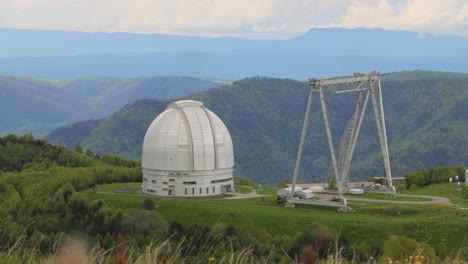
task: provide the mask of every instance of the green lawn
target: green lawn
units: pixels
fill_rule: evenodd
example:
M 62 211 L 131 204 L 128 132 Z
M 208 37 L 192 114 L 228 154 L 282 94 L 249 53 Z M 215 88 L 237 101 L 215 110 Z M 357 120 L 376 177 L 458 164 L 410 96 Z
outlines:
M 264 185 L 260 188 L 264 189 L 262 191 L 258 192 L 259 194 L 266 195 L 277 195 L 277 190 L 278 192 L 277 188 L 271 185 Z
M 130 194 L 136 194 L 141 187 L 142 183 L 140 182 L 130 182 L 128 183 L 117 183 L 101 185 L 98 185 L 98 192 L 116 192 L 117 188 L 124 187 L 122 188 L 127 188 Z
M 456 187 L 454 183 L 445 183 L 443 184 L 434 184 L 420 188 L 412 190 L 406 190 L 401 192 L 401 194 L 427 195 L 432 196 L 439 196 L 449 198 L 453 204 L 458 205 L 464 207 L 468 207 L 468 199 L 463 199 L 461 196 L 461 191 Z M 464 187 L 462 184 L 460 187 Z
M 251 193 L 253 191 L 252 188 L 252 187 L 243 186 L 239 185 L 237 185 L 236 184 L 235 189 L 238 189 L 240 193 L 245 194 Z
M 123 186 L 135 192 L 139 187 L 140 183 L 127 183 L 125 184 L 112 184 L 99 186 L 98 189 L 109 193 L 86 194 L 91 200 L 102 199 L 112 208 L 142 208 L 144 199 L 152 199 L 159 207 L 159 211 L 164 219 L 168 221 L 176 220 L 186 225 L 194 224 L 212 226 L 219 221 L 232 225 L 240 232 L 246 231 L 252 226 L 259 228 L 265 228 L 270 234 L 280 236 L 284 234 L 292 235 L 311 224 L 316 223 L 328 226 L 341 231 L 340 235 L 353 242 L 367 241 L 371 243 L 381 243 L 391 235 L 405 235 L 435 246 L 442 240 L 446 241 L 448 248 L 458 248 L 461 240 L 468 239 L 468 210 L 462 210 L 456 206 L 389 204 L 374 203 L 348 202 L 355 210 L 350 213 L 342 213 L 336 212 L 336 208 L 318 207 L 309 207 L 290 209 L 276 203 L 274 195 L 247 199 L 233 200 L 227 200 L 222 197 L 203 199 L 157 198 L 144 195 L 112 193 L 118 187 Z M 375 193 L 365 197 L 374 198 Z
M 97 200 L 99 199 L 104 200 L 109 207 L 115 209 L 143 208 L 143 201 L 146 199 L 152 199 L 157 205 L 160 198 L 156 198 L 144 195 L 127 194 L 109 193 L 96 193 L 94 194 L 88 193 L 88 198 L 91 200 Z
M 422 187 L 417 189 L 405 190 L 400 193 L 402 194 L 406 194 L 425 195 L 440 196 L 444 197 L 448 197 L 448 194 L 451 193 L 455 192 L 454 184 L 453 183 L 451 184 L 448 183 L 444 184 L 435 184 Z
M 421 197 L 401 196 L 397 198 L 391 197 L 385 194 L 375 193 L 366 193 L 362 195 L 353 195 L 347 194 L 344 196 L 349 197 L 362 198 L 373 199 L 386 200 L 405 201 L 429 201 L 432 199 Z

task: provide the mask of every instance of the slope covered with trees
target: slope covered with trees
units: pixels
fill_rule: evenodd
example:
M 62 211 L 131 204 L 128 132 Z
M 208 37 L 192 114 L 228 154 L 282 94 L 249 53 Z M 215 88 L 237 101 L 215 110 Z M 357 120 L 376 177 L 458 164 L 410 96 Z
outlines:
M 63 147 L 52 145 L 43 140 L 36 140 L 31 135 L 17 136 L 11 134 L 0 139 L 0 237 L 2 248 L 9 248 L 25 236 L 31 245 L 37 245 L 39 250 L 45 252 L 51 250 L 56 240 L 62 236 L 64 232 L 84 232 L 92 237 L 102 237 L 108 236 L 113 242 L 120 231 L 119 226 L 125 217 L 125 212 L 113 212 L 105 208 L 105 204 L 101 201 L 90 203 L 79 191 L 87 189 L 97 184 L 116 182 L 136 181 L 141 180 L 141 168 L 139 162 L 125 160 L 118 157 L 108 156 L 104 159 L 96 161 L 93 153 L 86 155 L 69 150 Z
M 42 136 L 61 125 L 73 123 L 78 121 L 106 117 L 119 109 L 128 103 L 141 98 L 174 98 L 219 86 L 220 84 L 212 81 L 186 77 L 150 77 L 120 78 L 96 77 L 84 77 L 60 80 L 47 80 L 36 78 L 30 78 L 10 76 L 0 76 L 0 108 L 3 113 L 0 117 L 0 135 L 11 133 L 19 134 L 32 133 L 36 136 Z
M 387 129 L 393 174 L 397 176 L 416 169 L 447 165 L 463 165 L 468 163 L 467 149 L 468 143 L 468 121 L 466 110 L 468 103 L 468 74 L 463 74 L 418 71 L 385 74 L 382 82 Z M 224 87 L 194 94 L 183 98 L 201 101 L 223 120 L 230 131 L 234 144 L 236 166 L 235 171 L 236 175 L 249 177 L 260 183 L 272 183 L 291 178 L 301 131 L 308 93 L 308 84 L 293 80 L 255 77 L 245 79 Z M 88 137 L 79 143 L 103 153 L 108 152 L 138 159 L 141 155 L 141 147 L 145 132 L 151 122 L 172 100 L 145 99 L 131 103 L 86 132 Z M 315 98 L 312 108 L 310 127 L 304 151 L 300 175 L 303 180 L 327 180 L 330 161 L 319 101 Z M 363 123 L 351 171 L 351 179 L 356 180 L 383 174 L 383 165 L 381 160 L 376 129 L 371 106 L 369 107 Z M 338 146 L 343 129 L 351 116 L 357 95 L 325 95 L 335 143 Z M 74 131 L 73 125 L 62 134 L 54 132 L 47 138 L 51 141 L 72 146 L 67 139 Z M 60 141 L 56 140 L 60 135 Z
M 141 183 L 141 166 L 138 162 L 106 154 L 96 160 L 91 150 L 82 155 L 83 149 L 78 147 L 73 151 L 35 139 L 30 135 L 19 136 L 9 135 L 0 139 L 0 263 L 28 263 L 45 262 L 72 254 L 75 249 L 68 239 L 75 234 L 79 234 L 80 243 L 86 243 L 92 250 L 82 252 L 93 262 L 114 263 L 118 251 L 127 250 L 129 258 L 133 260 L 144 255 L 162 261 L 169 256 L 191 263 L 205 263 L 209 259 L 221 260 L 227 256 L 252 259 L 253 262 L 268 262 L 281 263 L 295 258 L 301 252 L 303 245 L 314 245 L 314 259 L 326 259 L 334 255 L 342 260 L 365 262 L 371 258 L 382 259 L 389 257 L 400 259 L 413 255 L 415 251 L 429 259 L 442 259 L 449 256 L 466 257 L 466 246 L 459 244 L 460 234 L 457 230 L 463 230 L 465 214 L 454 207 L 445 207 L 437 205 L 428 208 L 424 206 L 355 204 L 357 212 L 337 217 L 338 212 L 324 208 L 290 209 L 276 204 L 272 195 L 243 200 L 229 200 L 222 197 L 207 199 L 172 199 L 151 197 L 137 194 L 137 189 Z M 408 181 L 418 185 L 421 177 L 443 182 L 450 176 L 464 168 L 445 167 L 422 171 L 416 171 L 406 175 Z M 450 190 L 451 197 L 459 192 L 446 184 L 432 187 Z M 237 179 L 236 184 L 249 184 L 252 188 L 258 185 L 247 179 Z M 127 186 L 130 193 L 120 193 L 118 186 Z M 320 213 L 315 222 L 310 222 L 311 213 Z M 398 240 L 405 243 L 404 251 L 398 246 Z M 280 224 L 287 220 L 291 220 L 288 225 Z M 362 233 L 363 223 L 368 232 Z M 126 246 L 117 247 L 123 240 Z M 465 200 L 466 187 L 462 192 Z M 174 250 L 163 249 L 166 245 Z M 96 261 L 102 257 L 107 261 Z M 404 212 L 404 218 L 399 217 Z
M 124 240 L 130 251 L 136 253 L 146 246 L 151 246 L 154 242 L 165 241 L 191 263 L 198 263 L 213 256 L 220 259 L 225 255 L 252 247 L 248 254 L 259 259 L 272 259 L 279 260 L 287 258 L 287 254 L 294 256 L 299 250 L 303 239 L 289 237 L 286 243 L 270 243 L 273 239 L 272 235 L 264 228 L 255 227 L 252 220 L 248 220 L 247 229 L 238 231 L 232 225 L 218 221 L 213 227 L 202 224 L 183 225 L 175 219 L 169 223 L 155 208 L 154 198 L 140 196 L 136 194 L 119 196 L 117 201 L 120 205 L 117 209 L 98 197 L 107 193 L 96 193 L 96 184 L 130 182 L 141 182 L 141 168 L 140 163 L 109 155 L 105 155 L 97 161 L 92 157 L 35 139 L 30 135 L 19 136 L 9 135 L 0 139 L 0 244 L 0 261 L 10 263 L 35 262 L 52 254 L 59 254 L 62 246 L 72 234 L 78 234 L 91 247 L 95 247 L 106 259 L 116 253 L 117 245 Z M 327 235 L 319 238 L 327 242 L 320 248 L 321 258 L 326 257 L 327 250 L 333 248 L 337 232 L 331 228 L 326 228 Z M 317 237 L 316 230 L 325 227 L 314 225 L 307 230 L 307 237 L 312 240 Z M 121 208 L 121 205 L 133 203 L 134 197 L 142 201 L 141 207 Z M 67 245 L 68 254 L 74 254 L 72 245 Z M 347 241 L 337 241 L 337 246 L 344 246 Z M 280 248 L 287 248 L 288 253 L 283 253 Z M 188 201 L 171 200 L 183 204 Z M 346 257 L 351 256 L 351 250 Z

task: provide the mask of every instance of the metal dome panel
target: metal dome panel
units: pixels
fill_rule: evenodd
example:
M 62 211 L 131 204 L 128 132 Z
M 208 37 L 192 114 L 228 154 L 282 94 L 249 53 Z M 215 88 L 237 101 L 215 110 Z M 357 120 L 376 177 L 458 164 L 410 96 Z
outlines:
M 225 125 L 214 113 L 203 107 L 203 103 L 189 100 L 184 100 L 172 103 L 151 124 L 146 133 L 143 145 L 142 165 L 144 169 L 148 169 L 166 171 L 197 171 L 214 170 L 232 168 L 234 165 L 233 148 L 230 135 Z

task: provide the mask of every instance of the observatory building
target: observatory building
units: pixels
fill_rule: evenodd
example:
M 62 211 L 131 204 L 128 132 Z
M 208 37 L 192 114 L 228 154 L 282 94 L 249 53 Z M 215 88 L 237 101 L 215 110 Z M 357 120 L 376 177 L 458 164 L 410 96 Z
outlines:
M 142 157 L 143 178 L 142 191 L 146 194 L 159 196 L 196 197 L 220 195 L 233 189 L 233 173 L 234 159 L 232 142 L 229 132 L 224 124 L 218 116 L 203 106 L 202 102 L 187 100 L 183 100 L 172 103 L 152 122 L 147 131 L 144 139 Z

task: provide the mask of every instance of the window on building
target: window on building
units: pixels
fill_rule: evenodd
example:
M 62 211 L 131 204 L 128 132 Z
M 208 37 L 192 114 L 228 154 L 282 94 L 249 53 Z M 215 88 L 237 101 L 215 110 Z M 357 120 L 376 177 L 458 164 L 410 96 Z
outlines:
M 183 184 L 186 185 L 195 185 L 198 183 L 195 181 L 184 181 Z
M 216 183 L 225 182 L 233 180 L 233 177 L 229 177 L 231 178 L 222 179 L 214 180 L 211 181 L 212 184 Z
M 195 188 L 192 188 L 192 195 L 196 194 L 195 193 Z
M 168 182 L 163 182 L 163 184 L 168 184 Z
M 187 188 L 185 188 L 185 193 L 187 196 Z
M 199 188 L 199 194 L 202 194 L 202 188 Z
M 209 187 L 206 187 L 206 194 L 209 194 Z
M 174 179 L 169 179 L 170 182 L 174 182 Z
M 215 193 L 215 187 L 213 185 L 212 190 L 212 192 Z
M 152 180 L 152 183 L 156 184 L 156 180 Z

